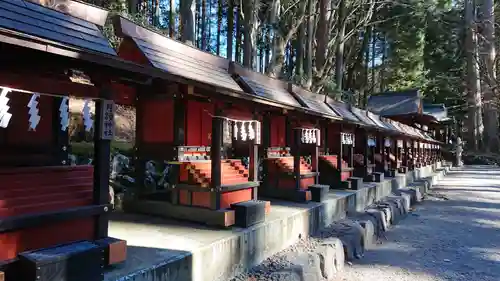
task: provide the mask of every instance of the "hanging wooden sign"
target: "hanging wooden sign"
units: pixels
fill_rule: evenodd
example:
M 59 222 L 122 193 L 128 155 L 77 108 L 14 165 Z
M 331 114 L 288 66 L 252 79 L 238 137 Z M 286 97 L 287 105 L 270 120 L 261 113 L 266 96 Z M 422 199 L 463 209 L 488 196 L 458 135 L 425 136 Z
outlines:
M 113 140 L 114 136 L 114 121 L 115 105 L 113 101 L 111 100 L 103 100 L 102 103 L 101 112 L 101 116 L 100 125 L 101 123 L 100 132 L 100 139 L 105 140 Z

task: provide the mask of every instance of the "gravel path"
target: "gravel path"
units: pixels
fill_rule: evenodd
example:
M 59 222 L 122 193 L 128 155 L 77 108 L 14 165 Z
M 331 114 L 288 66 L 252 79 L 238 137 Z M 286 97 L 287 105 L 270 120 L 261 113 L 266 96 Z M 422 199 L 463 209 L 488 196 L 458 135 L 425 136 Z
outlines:
M 350 281 L 422 281 L 439 280 L 496 281 L 500 280 L 500 168 L 493 169 L 488 167 L 475 166 L 465 168 L 460 171 L 451 171 L 433 190 L 422 204 L 417 206 L 415 211 L 386 233 L 387 241 L 366 253 L 363 258 L 346 267 L 339 280 Z

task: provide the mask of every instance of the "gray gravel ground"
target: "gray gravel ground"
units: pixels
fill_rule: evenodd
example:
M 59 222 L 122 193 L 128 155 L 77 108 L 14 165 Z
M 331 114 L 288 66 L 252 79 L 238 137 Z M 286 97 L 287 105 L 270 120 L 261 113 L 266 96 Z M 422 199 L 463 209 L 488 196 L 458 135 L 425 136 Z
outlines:
M 335 281 L 440 281 L 444 280 L 463 281 L 500 281 L 500 168 L 481 166 L 473 166 L 451 172 L 435 186 L 424 202 L 420 204 L 404 219 L 385 233 L 387 239 L 373 249 L 368 250 L 362 258 L 346 265 L 343 271 Z M 289 254 L 312 251 L 321 241 L 317 238 L 308 238 L 266 260 L 252 271 L 233 278 L 231 281 L 264 281 L 275 280 L 271 272 L 290 266 Z
M 424 281 L 437 280 L 500 281 L 500 168 L 475 166 L 465 168 L 460 171 L 452 171 L 434 187 L 424 203 L 417 206 L 415 211 L 386 233 L 387 241 L 366 253 L 363 259 L 354 261 L 354 265 L 346 267 L 339 280 L 350 281 L 390 281 Z

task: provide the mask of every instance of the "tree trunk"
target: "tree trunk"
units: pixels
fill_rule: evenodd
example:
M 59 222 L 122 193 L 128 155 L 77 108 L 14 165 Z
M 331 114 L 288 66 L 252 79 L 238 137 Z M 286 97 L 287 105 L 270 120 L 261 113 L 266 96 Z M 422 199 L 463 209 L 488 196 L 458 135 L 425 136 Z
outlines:
M 372 26 L 368 26 L 365 28 L 365 32 L 363 38 L 362 50 L 364 53 L 364 58 L 363 56 L 364 61 L 363 68 L 363 84 L 361 88 L 362 96 L 360 100 L 359 105 L 361 108 L 366 108 L 368 96 L 369 78 L 369 70 L 370 48 L 370 39 L 371 41 L 373 27 Z
M 271 77 L 278 78 L 282 73 L 283 68 L 285 60 L 285 53 L 288 43 L 293 37 L 296 33 L 300 25 L 304 20 L 306 18 L 305 14 L 307 5 L 307 1 L 301 1 L 299 5 L 297 12 L 294 16 L 297 18 L 294 23 L 290 27 L 290 25 L 285 28 L 281 27 L 275 25 L 274 35 L 273 42 L 273 48 L 271 61 L 267 70 L 268 73 Z M 279 6 L 277 5 L 272 8 L 273 9 L 272 16 L 279 15 Z M 274 3 L 279 2 L 279 0 L 274 0 L 273 4 Z M 273 20 L 272 22 L 278 22 Z
M 465 42 L 467 62 L 467 76 L 468 116 L 468 145 L 470 149 L 478 150 L 479 146 L 481 119 L 480 109 L 481 105 L 480 82 L 478 73 L 477 52 L 477 42 L 475 20 L 475 8 L 473 0 L 465 0 L 465 21 L 466 35 Z
M 315 54 L 315 58 L 316 64 L 318 68 L 322 68 L 326 62 L 327 55 L 329 48 L 328 44 L 330 40 L 329 32 L 331 34 L 330 25 L 329 27 L 330 20 L 331 0 L 319 0 L 319 11 L 317 28 L 316 35 L 316 39 L 317 45 Z
M 169 36 L 172 38 L 176 37 L 175 36 L 175 0 L 170 0 L 169 20 Z
M 233 40 L 234 34 L 233 36 L 234 28 L 234 12 L 235 14 L 234 8 L 234 4 L 233 0 L 228 0 L 227 19 L 228 23 L 227 32 L 227 57 L 229 60 L 233 60 Z
M 498 118 L 498 103 L 496 97 L 496 77 L 495 60 L 496 56 L 495 43 L 495 33 L 494 0 L 483 0 L 481 5 L 482 11 L 482 31 L 484 40 L 483 42 L 483 58 L 485 69 L 483 76 L 484 76 L 484 84 L 485 86 L 483 90 L 484 94 L 484 122 L 485 126 L 484 137 L 484 148 L 488 151 L 497 151 L 500 149 L 500 145 L 498 135 L 498 129 L 499 125 Z
M 221 36 L 222 29 L 223 13 L 222 0 L 217 0 L 218 7 L 217 14 L 217 32 L 216 39 L 217 37 L 216 48 L 216 53 L 219 57 L 220 56 Z
M 203 17 L 202 10 L 202 6 L 200 1 L 198 0 L 194 0 L 196 3 L 196 15 L 195 13 L 196 19 L 196 27 L 195 25 L 196 36 L 195 34 L 196 44 L 197 48 L 201 48 L 202 44 L 203 35 L 202 20 L 202 15 Z
M 386 50 L 387 44 L 387 38 L 385 34 L 383 34 L 382 41 L 382 47 L 381 45 L 382 53 L 382 61 L 380 67 L 380 86 L 379 88 L 380 92 L 386 91 L 385 90 L 385 85 L 384 81 L 385 77 L 385 63 L 387 59 L 387 54 Z
M 372 48 L 371 53 L 371 92 L 372 94 L 375 92 L 376 84 L 376 76 L 375 65 L 376 49 L 376 45 L 377 37 L 376 30 L 377 29 L 373 28 L 371 30 L 371 45 Z
M 243 65 L 251 69 L 255 69 L 256 58 L 257 52 L 257 40 L 258 18 L 258 14 L 259 0 L 247 0 L 243 2 L 244 18 L 244 28 L 243 30 L 244 34 L 243 61 Z
M 140 1 L 138 0 L 128 0 L 128 12 L 131 14 L 136 14 L 138 11 L 138 6 Z
M 205 51 L 207 50 L 207 18 L 208 20 L 207 13 L 207 5 L 206 0 L 202 0 L 201 3 L 201 13 L 200 17 L 201 27 L 201 49 Z
M 180 0 L 181 6 L 181 10 L 182 32 L 182 41 L 193 46 L 195 42 L 195 20 L 196 0 Z
M 241 19 L 241 5 L 237 5 L 236 10 L 237 10 L 236 17 L 236 25 L 235 23 L 236 29 L 236 36 L 235 61 L 239 63 L 241 63 L 241 41 L 242 37 L 241 32 L 242 28 Z
M 305 66 L 304 73 L 306 77 L 303 86 L 307 89 L 311 89 L 312 84 L 313 80 L 313 59 L 312 61 L 313 53 L 314 29 L 315 21 L 314 14 L 316 10 L 315 4 L 315 0 L 308 0 L 307 23 L 307 29 L 306 33 L 307 39 L 305 46 L 305 57 L 304 62 L 305 60 L 304 68 Z
M 345 6 L 345 0 L 341 0 L 339 4 L 338 15 L 339 22 L 338 20 L 338 43 L 336 52 L 335 65 L 335 76 L 337 89 L 341 95 L 343 89 L 342 84 L 343 80 L 344 66 L 344 51 L 345 41 L 344 43 L 345 37 L 346 24 L 345 13 L 346 15 Z
M 301 82 L 300 83 L 301 85 L 303 80 L 304 66 L 304 43 L 307 39 L 305 35 L 305 28 L 306 24 L 302 23 L 299 28 L 299 31 L 298 36 L 296 41 L 295 39 L 295 48 L 296 52 L 295 63 L 295 74 L 297 78 L 296 80 Z

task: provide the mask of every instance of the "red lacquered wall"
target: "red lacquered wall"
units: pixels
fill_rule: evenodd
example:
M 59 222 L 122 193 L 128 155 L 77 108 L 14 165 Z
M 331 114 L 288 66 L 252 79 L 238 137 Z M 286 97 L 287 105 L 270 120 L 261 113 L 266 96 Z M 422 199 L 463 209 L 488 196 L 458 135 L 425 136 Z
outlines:
M 201 102 L 192 100 L 188 100 L 187 102 L 185 120 L 186 127 L 185 132 L 185 141 L 187 146 L 210 146 L 211 142 L 212 124 L 212 117 L 214 113 L 214 105 L 211 103 Z
M 142 114 L 141 123 L 137 125 L 142 127 L 142 140 L 147 143 L 156 143 L 173 142 L 173 128 L 174 104 L 172 100 L 141 100 L 138 105 Z
M 270 141 L 270 146 L 273 147 L 285 147 L 286 145 L 286 117 L 284 116 L 273 116 L 272 118 L 271 116 Z

